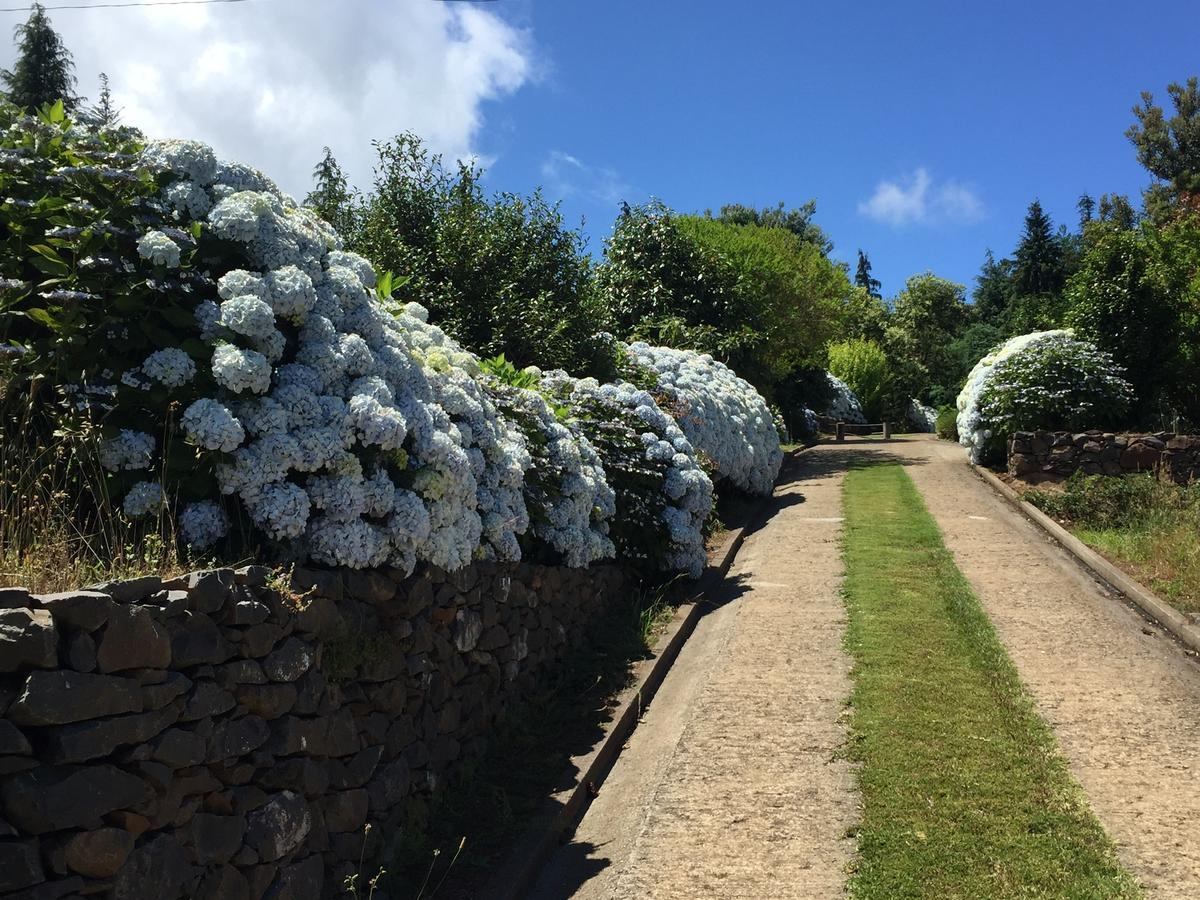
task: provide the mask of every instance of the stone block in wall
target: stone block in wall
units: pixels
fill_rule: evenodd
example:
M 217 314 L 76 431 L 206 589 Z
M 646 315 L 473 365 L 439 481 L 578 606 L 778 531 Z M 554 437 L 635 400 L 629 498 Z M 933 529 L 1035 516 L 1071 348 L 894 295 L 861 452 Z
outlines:
M 284 791 L 272 796 L 265 804 L 247 815 L 246 843 L 257 852 L 261 860 L 269 863 L 278 860 L 297 848 L 304 842 L 312 826 L 312 817 L 306 798 L 289 791 Z
M 50 612 L 43 609 L 11 608 L 0 610 L 0 672 L 13 672 L 32 667 L 51 669 L 58 665 L 58 632 Z
M 144 780 L 110 765 L 85 766 L 44 766 L 0 779 L 0 802 L 6 819 L 26 834 L 38 835 L 53 831 L 84 827 L 115 810 L 134 807 L 150 798 L 154 792 Z

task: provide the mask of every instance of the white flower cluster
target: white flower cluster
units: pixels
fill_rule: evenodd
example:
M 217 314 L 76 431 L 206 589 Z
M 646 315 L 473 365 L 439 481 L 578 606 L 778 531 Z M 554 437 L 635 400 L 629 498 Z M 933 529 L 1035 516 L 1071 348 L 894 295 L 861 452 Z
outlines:
M 918 399 L 914 398 L 909 401 L 908 418 L 909 422 L 917 431 L 925 433 L 932 433 L 936 430 L 937 410 L 933 407 L 924 405 Z
M 770 495 L 782 461 L 779 434 L 770 408 L 754 387 L 709 355 L 634 342 L 626 349 L 638 364 L 654 373 L 661 388 L 683 412 L 677 416 L 679 425 L 692 445 L 710 457 L 719 473 L 743 490 L 760 495 Z
M 181 248 L 166 234 L 160 231 L 149 231 L 138 241 L 137 249 L 140 256 L 155 265 L 160 265 L 170 268 L 179 268 L 181 260 Z
M 981 460 L 986 446 L 993 433 L 982 418 L 979 400 L 992 378 L 996 364 L 1040 343 L 1073 334 L 1070 330 L 1048 330 L 1013 337 L 986 355 L 972 368 L 957 399 L 959 443 L 965 446 L 972 462 L 978 464 Z
M 577 408 L 593 402 L 623 411 L 643 429 L 638 436 L 642 461 L 663 466 L 660 520 L 657 524 L 666 532 L 668 545 L 662 559 L 666 568 L 698 577 L 707 561 L 702 528 L 712 511 L 714 486 L 697 461 L 694 448 L 675 421 L 660 409 L 650 393 L 624 381 L 602 385 L 594 378 L 575 379 L 558 370 L 546 373 L 542 384 L 566 398 Z M 650 513 L 648 509 L 634 511 L 635 518 Z M 641 556 L 648 557 L 650 552 L 643 550 Z M 616 486 L 610 473 L 609 481 Z
M 162 207 L 183 232 L 200 222 L 201 243 L 216 236 L 225 261 L 195 275 L 214 287 L 197 292 L 193 328 L 180 330 L 179 346 L 156 349 L 121 382 L 144 390 L 155 381 L 177 392 L 183 434 L 216 471 L 212 496 L 192 496 L 179 517 L 182 537 L 195 549 L 212 548 L 232 527 L 218 493 L 238 503 L 254 526 L 272 540 L 290 543 L 292 555 L 355 568 L 392 565 L 410 572 L 421 560 L 451 571 L 479 559 L 518 560 L 524 535 L 559 552 L 568 565 L 580 566 L 621 553 L 650 557 L 639 540 L 647 527 L 662 537 L 656 556 L 668 568 L 698 575 L 706 561 L 702 529 L 712 507 L 712 485 L 685 434 L 648 393 L 631 385 L 547 377 L 550 390 L 599 404 L 624 420 L 622 459 L 633 459 L 634 487 L 620 488 L 606 469 L 608 458 L 576 419 L 561 420 L 541 392 L 502 386 L 483 374 L 478 360 L 429 322 L 426 310 L 415 303 L 399 309 L 375 293 L 375 274 L 367 260 L 342 250 L 338 234 L 252 169 L 218 161 L 209 147 L 191 141 L 150 143 L 139 159 L 160 183 Z M 766 405 L 729 371 L 699 356 L 670 371 L 674 391 L 695 390 L 697 409 L 710 419 L 697 434 L 723 435 L 714 446 L 734 476 L 758 487 L 777 464 L 778 442 Z M 151 435 L 127 429 L 104 444 L 103 463 L 114 471 L 150 468 L 156 444 Z M 137 253 L 155 265 L 177 266 L 180 246 L 162 231 L 143 235 Z M 129 515 L 145 514 L 163 503 L 164 486 L 144 481 L 129 490 L 123 504 Z M 622 492 L 654 499 L 646 506 L 621 501 Z M 623 538 L 609 532 L 619 520 L 632 524 Z M 725 412 L 742 417 L 732 424 L 716 421 Z M 212 350 L 207 359 L 197 350 L 196 338 Z M 701 390 L 704 378 L 720 381 Z
M 868 424 L 860 402 L 853 390 L 843 381 L 827 371 L 826 376 L 832 395 L 826 414 L 830 418 L 850 424 Z

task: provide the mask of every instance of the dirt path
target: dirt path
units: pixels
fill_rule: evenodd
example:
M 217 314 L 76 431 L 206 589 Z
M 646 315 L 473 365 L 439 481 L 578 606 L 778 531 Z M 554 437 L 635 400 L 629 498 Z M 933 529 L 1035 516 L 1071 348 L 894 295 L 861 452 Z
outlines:
M 1153 898 L 1196 898 L 1200 891 L 1200 666 L 1161 632 L 1087 576 L 1067 555 L 988 487 L 964 464 L 961 447 L 931 440 L 908 440 L 887 445 L 866 445 L 870 453 L 902 459 L 921 492 L 962 572 L 972 583 L 1040 711 L 1057 734 L 1072 772 L 1090 799 L 1094 811 L 1118 847 L 1120 858 Z
M 771 522 L 748 538 L 730 573 L 734 587 L 717 608 L 702 619 L 570 843 L 559 851 L 544 872 L 534 896 L 540 898 L 819 898 L 840 896 L 854 846 L 845 835 L 857 817 L 857 797 L 849 764 L 835 757 L 846 736 L 839 718 L 850 689 L 848 659 L 841 649 L 845 614 L 838 593 L 840 578 L 840 488 L 844 459 L 835 452 L 805 460 L 777 490 Z

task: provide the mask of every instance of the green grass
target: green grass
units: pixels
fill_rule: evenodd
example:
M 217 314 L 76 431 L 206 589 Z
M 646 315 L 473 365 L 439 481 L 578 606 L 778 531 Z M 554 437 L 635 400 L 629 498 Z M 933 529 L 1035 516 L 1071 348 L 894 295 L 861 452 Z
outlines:
M 1116 860 L 1113 847 L 1068 772 L 1048 728 L 1037 715 L 991 625 L 945 546 L 914 485 L 900 466 L 893 464 L 853 469 L 845 479 L 845 594 L 849 615 L 847 645 L 855 661 L 850 755 L 858 764 L 863 803 L 858 856 L 849 883 L 857 898 L 1103 898 L 1139 896 L 1135 885 Z

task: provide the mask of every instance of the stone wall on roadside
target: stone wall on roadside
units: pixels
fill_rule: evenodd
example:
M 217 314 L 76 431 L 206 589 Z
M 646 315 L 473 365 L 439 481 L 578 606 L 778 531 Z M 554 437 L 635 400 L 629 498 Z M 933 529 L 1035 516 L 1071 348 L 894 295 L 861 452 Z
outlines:
M 1153 472 L 1166 479 L 1185 484 L 1200 476 L 1200 436 L 1164 434 L 1118 434 L 1095 431 L 1080 433 L 1038 431 L 1014 433 L 1008 443 L 1008 470 L 1011 475 L 1026 478 L 1037 475 L 1062 479 L 1078 471 L 1087 474 L 1121 475 L 1142 472 Z
M 628 585 L 618 566 L 598 566 L 587 570 L 481 563 L 457 572 L 297 570 L 288 586 L 260 566 L 199 572 L 168 581 L 150 577 L 48 596 L 0 587 L 0 898 L 56 898 L 287 900 L 336 896 L 365 849 L 368 861 L 384 854 L 384 843 L 462 762 L 476 755 L 505 707 L 532 692 L 543 669 L 559 659 L 603 605 Z

